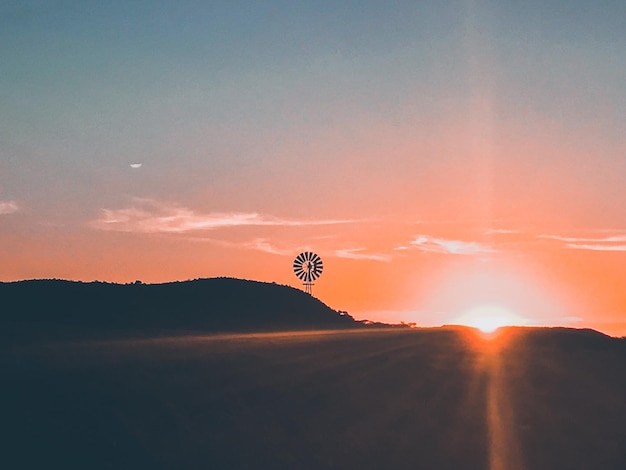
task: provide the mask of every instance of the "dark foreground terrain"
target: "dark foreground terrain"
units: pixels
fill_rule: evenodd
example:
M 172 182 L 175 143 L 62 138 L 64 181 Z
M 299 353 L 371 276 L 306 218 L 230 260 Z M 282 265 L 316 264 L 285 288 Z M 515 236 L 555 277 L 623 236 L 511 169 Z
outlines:
M 508 330 L 492 340 L 482 339 L 470 329 L 430 329 L 426 330 L 345 331 L 292 334 L 234 335 L 85 341 L 61 340 L 3 344 L 1 348 L 3 437 L 0 468 L 220 469 L 529 469 L 626 469 L 626 347 L 623 340 L 609 338 L 594 332 L 556 329 Z

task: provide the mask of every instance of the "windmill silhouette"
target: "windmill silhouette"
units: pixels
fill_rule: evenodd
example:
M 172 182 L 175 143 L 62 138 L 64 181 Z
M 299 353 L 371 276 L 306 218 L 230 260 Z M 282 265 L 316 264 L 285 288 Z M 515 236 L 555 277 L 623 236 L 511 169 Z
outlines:
M 296 276 L 302 281 L 305 288 L 305 292 L 312 295 L 312 288 L 314 284 L 313 282 L 320 276 L 323 270 L 323 263 L 321 258 L 316 254 L 308 251 L 299 254 L 294 260 L 293 265 L 293 269 Z

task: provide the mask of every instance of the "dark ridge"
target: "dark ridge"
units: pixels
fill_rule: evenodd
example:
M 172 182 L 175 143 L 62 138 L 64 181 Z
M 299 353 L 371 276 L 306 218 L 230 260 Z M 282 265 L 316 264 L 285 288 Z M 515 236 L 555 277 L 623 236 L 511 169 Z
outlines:
M 125 330 L 194 330 L 222 332 L 231 331 L 261 331 L 307 329 L 352 328 L 363 325 L 344 312 L 335 311 L 317 299 L 295 288 L 276 284 L 230 278 L 214 278 L 157 284 L 117 284 L 101 282 L 80 282 L 61 280 L 30 280 L 0 284 L 0 298 L 5 307 L 0 314 L 0 323 L 16 325 Z
M 624 349 L 626 346 L 626 340 L 623 338 L 615 338 L 593 329 L 585 328 L 580 329 L 565 327 L 507 327 L 503 330 L 508 332 L 514 337 L 523 337 L 526 342 L 536 349 L 547 348 L 558 348 L 563 351 L 576 352 L 582 352 L 592 350 L 597 350 L 610 349 L 616 347 Z

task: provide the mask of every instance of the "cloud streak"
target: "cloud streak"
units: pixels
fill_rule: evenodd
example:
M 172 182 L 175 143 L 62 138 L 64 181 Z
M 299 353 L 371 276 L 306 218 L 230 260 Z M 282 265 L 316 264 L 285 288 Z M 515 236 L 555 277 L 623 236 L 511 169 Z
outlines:
M 484 231 L 485 236 L 486 235 L 509 235 L 518 234 L 522 233 L 518 230 L 510 229 L 488 229 Z
M 570 237 L 554 235 L 539 235 L 538 238 L 548 239 L 553 240 L 561 241 L 571 243 L 582 243 L 586 242 L 597 243 L 615 243 L 626 242 L 626 235 L 620 234 L 621 235 L 616 235 L 604 237 Z
M 291 255 L 298 250 L 288 249 L 284 249 L 278 248 L 266 239 L 259 238 L 246 243 L 242 246 L 245 248 L 263 252 L 276 255 L 287 256 Z
M 567 244 L 567 248 L 583 250 L 598 251 L 626 251 L 626 245 L 613 245 L 591 244 L 572 244 Z
M 4 215 L 11 214 L 18 212 L 20 209 L 18 205 L 15 201 L 0 201 L 0 215 Z
M 298 253 L 304 251 L 314 251 L 310 246 L 303 246 L 279 247 L 270 240 L 266 238 L 258 238 L 242 242 L 234 242 L 203 237 L 201 238 L 190 238 L 193 240 L 212 243 L 229 248 L 253 250 L 275 255 L 284 256 L 293 256 Z M 347 259 L 358 260 L 368 260 L 384 262 L 390 262 L 394 256 L 388 254 L 374 253 L 368 253 L 364 252 L 365 248 L 352 248 L 348 249 L 336 249 L 332 251 L 322 250 L 323 256 L 330 256 Z
M 363 248 L 353 248 L 349 249 L 339 249 L 334 251 L 334 256 L 341 258 L 357 260 L 368 260 L 384 262 L 390 262 L 392 258 L 391 255 L 375 253 L 365 253 Z
M 419 235 L 406 246 L 397 247 L 396 250 L 407 250 L 411 248 L 430 253 L 461 255 L 487 254 L 497 252 L 494 248 L 481 244 L 477 242 L 456 240 L 437 238 L 426 235 Z
M 98 230 L 139 233 L 186 233 L 196 231 L 206 231 L 234 227 L 257 226 L 291 226 L 289 227 L 331 225 L 353 223 L 358 221 L 345 219 L 311 220 L 285 219 L 253 212 L 222 212 L 200 213 L 182 206 L 167 204 L 152 200 L 137 199 L 132 207 L 120 209 L 102 209 L 99 218 L 90 223 L 91 227 Z
M 626 251 L 626 234 L 621 234 L 602 237 L 573 237 L 553 235 L 547 235 L 539 235 L 537 238 L 561 242 L 565 248 L 571 249 L 595 251 L 605 251 L 616 252 Z

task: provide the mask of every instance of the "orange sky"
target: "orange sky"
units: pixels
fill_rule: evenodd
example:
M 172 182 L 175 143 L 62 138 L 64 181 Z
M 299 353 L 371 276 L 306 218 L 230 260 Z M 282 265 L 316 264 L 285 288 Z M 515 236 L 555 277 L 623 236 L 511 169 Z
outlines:
M 622 271 L 626 256 L 626 145 L 622 136 L 626 114 L 626 31 L 619 19 L 626 17 L 626 6 L 598 7 L 577 1 L 480 3 L 463 1 L 424 5 L 401 0 L 392 8 L 377 2 L 335 4 L 232 1 L 213 5 L 157 0 L 152 6 L 72 2 L 56 5 L 7 6 L 0 10 L 0 31 L 7 31 L 0 49 L 0 82 L 4 105 L 0 120 L 0 281 L 39 278 L 157 282 L 224 275 L 301 286 L 291 269 L 293 258 L 303 249 L 320 253 L 326 268 L 313 293 L 333 308 L 346 310 L 358 318 L 435 325 L 453 322 L 477 307 L 494 306 L 515 314 L 527 324 L 591 327 L 616 335 L 626 335 L 626 287 Z

